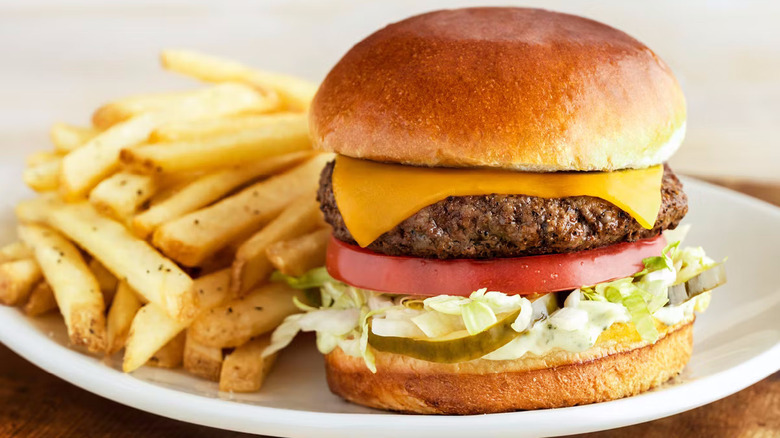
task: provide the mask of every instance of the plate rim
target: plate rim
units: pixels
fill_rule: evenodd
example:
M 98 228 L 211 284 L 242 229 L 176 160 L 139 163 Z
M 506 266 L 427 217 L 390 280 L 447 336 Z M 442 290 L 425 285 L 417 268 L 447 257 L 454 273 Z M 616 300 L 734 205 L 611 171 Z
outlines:
M 412 429 L 423 434 L 441 432 L 443 427 L 457 429 L 452 436 L 464 436 L 487 431 L 489 426 L 497 427 L 496 434 L 511 432 L 515 436 L 533 436 L 552 433 L 563 435 L 590 432 L 632 425 L 665 417 L 704 405 L 737 392 L 780 370 L 780 342 L 753 357 L 730 368 L 659 391 L 607 402 L 564 408 L 469 416 L 443 416 L 409 415 L 381 412 L 371 413 L 318 412 L 255 405 L 185 392 L 135 378 L 103 364 L 100 358 L 89 356 L 60 344 L 48 337 L 18 309 L 3 307 L 0 311 L 0 342 L 36 366 L 76 386 L 100 396 L 146 412 L 186 422 L 228 430 L 286 436 L 338 436 L 342 433 L 379 432 L 386 434 Z M 755 207 L 780 219 L 780 207 L 729 189 L 685 176 L 684 182 Z M 604 408 L 622 412 L 620 416 L 599 416 L 599 422 L 587 421 Z M 512 429 L 520 423 L 526 426 L 524 430 Z M 568 420 L 561 423 L 561 414 Z

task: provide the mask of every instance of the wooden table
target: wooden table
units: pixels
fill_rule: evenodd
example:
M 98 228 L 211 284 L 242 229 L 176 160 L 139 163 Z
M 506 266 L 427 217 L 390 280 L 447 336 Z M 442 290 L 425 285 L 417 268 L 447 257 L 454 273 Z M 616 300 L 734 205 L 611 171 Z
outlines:
M 76 387 L 45 372 L 0 345 L 0 437 L 32 436 L 151 437 L 227 437 L 248 435 L 188 424 L 147 413 L 107 400 Z M 780 372 L 740 392 L 722 400 L 681 414 L 647 423 L 614 430 L 584 435 L 589 438 L 604 437 L 658 437 L 662 438 L 686 436 L 731 437 L 767 437 L 780 435 Z M 761 184 L 735 180 L 715 180 L 715 182 L 780 205 L 780 185 Z

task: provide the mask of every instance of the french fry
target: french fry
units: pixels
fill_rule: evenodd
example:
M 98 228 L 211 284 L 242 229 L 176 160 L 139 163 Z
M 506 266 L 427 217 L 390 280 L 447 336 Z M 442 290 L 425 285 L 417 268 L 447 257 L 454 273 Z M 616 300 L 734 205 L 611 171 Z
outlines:
M 23 308 L 24 312 L 29 316 L 33 317 L 45 314 L 53 310 L 57 309 L 57 304 L 52 289 L 46 281 L 40 281 L 33 289 L 30 294 L 27 302 Z
M 274 217 L 297 197 L 309 193 L 313 197 L 317 186 L 320 172 L 326 161 L 330 159 L 329 154 L 321 154 L 286 172 L 250 186 L 242 191 L 211 206 L 186 215 L 164 224 L 155 231 L 153 238 L 154 245 L 169 257 L 187 266 L 196 266 L 220 249 L 236 239 L 240 235 L 255 230 Z
M 33 257 L 33 252 L 26 246 L 22 242 L 19 241 L 0 247 L 0 264 L 12 261 Z
M 220 84 L 209 89 L 195 92 L 191 98 L 181 100 L 157 112 L 147 112 L 115 124 L 92 139 L 81 147 L 71 152 L 63 159 L 60 178 L 61 191 L 66 200 L 74 200 L 85 196 L 98 182 L 106 177 L 116 169 L 119 163 L 120 151 L 145 141 L 153 130 L 167 123 L 200 119 L 248 112 L 262 108 L 266 105 L 264 98 L 247 87 L 236 84 Z
M 63 155 L 59 153 L 51 151 L 37 151 L 27 156 L 26 161 L 26 166 L 31 167 L 36 166 L 45 163 L 53 161 L 61 160 Z
M 220 391 L 233 392 L 254 392 L 259 391 L 266 377 L 270 371 L 276 359 L 278 352 L 263 358 L 262 353 L 270 343 L 270 334 L 254 339 L 239 347 L 225 357 L 221 369 L 219 384 Z
M 296 152 L 266 159 L 241 167 L 222 170 L 203 176 L 180 188 L 173 194 L 160 202 L 153 205 L 147 210 L 136 215 L 132 221 L 132 229 L 139 237 L 146 238 L 158 227 L 168 221 L 176 219 L 186 214 L 208 205 L 248 182 L 286 169 L 312 156 L 310 152 Z
M 220 375 L 223 362 L 223 352 L 221 348 L 204 346 L 196 341 L 187 332 L 184 349 L 183 358 L 183 366 L 185 370 L 192 374 L 202 378 L 216 382 L 220 380 Z
M 47 281 L 52 289 L 68 330 L 70 339 L 73 344 L 86 347 L 90 352 L 103 352 L 106 347 L 106 322 L 104 314 L 105 310 L 103 298 L 96 280 L 76 247 L 54 230 L 34 225 L 23 225 L 19 227 L 19 237 L 34 250 L 35 257 Z
M 90 127 L 80 127 L 71 125 L 64 123 L 57 123 L 52 126 L 50 133 L 50 137 L 56 151 L 63 153 L 68 153 L 80 147 L 89 141 L 98 134 L 98 131 Z
M 118 279 L 98 260 L 94 258 L 89 261 L 89 267 L 98 282 L 101 291 L 104 297 L 104 301 L 107 307 L 112 302 L 118 287 Z
M 179 368 L 182 364 L 186 337 L 184 332 L 181 332 L 159 350 L 147 361 L 146 365 L 162 368 Z
M 182 321 L 173 320 L 163 309 L 153 303 L 149 303 L 140 309 L 133 320 L 125 345 L 125 353 L 123 363 L 123 370 L 130 373 L 144 364 L 161 348 L 183 330 L 190 325 L 194 318 Z M 202 313 L 225 302 L 229 296 L 229 287 L 230 275 L 229 270 L 223 270 L 194 280 L 193 289 L 198 297 L 198 305 L 197 312 Z
M 163 256 L 146 242 L 134 236 L 122 224 L 100 215 L 89 203 L 83 203 L 61 205 L 51 209 L 48 215 L 48 223 L 65 234 L 99 261 L 119 279 L 125 281 L 137 292 L 166 311 L 173 319 L 186 319 L 192 316 L 195 309 L 195 297 L 192 290 L 193 280 L 170 260 Z
M 20 259 L 6 262 L 0 265 L 0 303 L 12 306 L 19 305 L 25 302 L 34 286 L 42 279 L 42 272 L 38 264 L 33 258 L 28 259 Z
M 238 249 L 232 267 L 232 280 L 231 287 L 234 295 L 240 295 L 266 280 L 274 269 L 266 254 L 267 247 L 281 240 L 289 239 L 301 233 L 305 233 L 325 225 L 316 200 L 307 196 L 303 196 L 286 207 L 280 215 L 246 241 Z
M 118 220 L 125 221 L 144 203 L 152 197 L 160 187 L 159 178 L 149 175 L 141 175 L 128 172 L 119 172 L 100 182 L 89 194 L 89 201 L 101 212 Z
M 266 114 L 251 114 L 225 117 L 193 122 L 186 122 L 172 123 L 164 125 L 152 132 L 149 138 L 149 143 L 176 142 L 198 140 L 224 133 L 248 130 L 254 130 L 266 126 L 270 123 L 274 123 L 279 117 L 285 115 L 283 113 L 270 116 Z
M 224 83 L 209 89 L 199 89 L 190 91 L 141 95 L 120 99 L 100 107 L 93 115 L 93 124 L 100 129 L 105 129 L 123 121 L 142 114 L 167 112 L 173 108 L 194 107 L 200 113 L 208 117 L 216 117 L 225 109 L 219 107 L 220 103 L 231 108 L 237 105 L 243 108 L 242 112 L 267 112 L 278 108 L 278 103 L 273 99 L 269 99 L 241 84 Z M 221 94 L 228 93 L 232 102 L 226 102 L 221 99 Z M 233 113 L 232 108 L 228 113 Z
M 199 316 L 188 328 L 188 336 L 192 336 L 195 341 L 206 346 L 225 348 L 240 346 L 254 337 L 262 335 L 272 330 L 288 316 L 298 311 L 293 302 L 294 295 L 301 298 L 300 291 L 291 288 L 283 283 L 271 283 L 260 288 L 243 297 L 213 308 Z
M 308 108 L 313 97 L 317 90 L 317 85 L 297 78 L 256 70 L 235 62 L 191 51 L 177 50 L 165 50 L 161 57 L 163 68 L 208 82 L 238 81 L 253 85 L 264 90 L 272 90 L 277 93 L 286 107 L 295 110 L 304 110 Z
M 307 118 L 305 114 L 268 115 L 269 124 L 252 129 L 226 132 L 200 139 L 170 143 L 158 143 L 142 145 L 138 147 L 122 150 L 121 155 L 122 162 L 137 172 L 146 173 L 178 172 L 198 169 L 234 166 L 275 156 L 311 149 L 307 123 Z
M 287 275 L 298 276 L 302 275 L 309 270 L 321 266 L 325 264 L 326 247 L 332 231 L 330 226 L 289 240 L 281 241 L 275 243 L 269 246 L 266 250 L 266 254 L 270 262 L 276 269 Z
M 45 224 L 48 220 L 48 216 L 51 210 L 55 207 L 62 205 L 62 203 L 55 193 L 45 193 L 36 198 L 19 202 L 16 206 L 15 210 L 15 214 L 20 222 L 24 224 L 28 223 L 33 224 Z
M 62 162 L 62 158 L 57 158 L 44 162 L 26 168 L 23 172 L 23 179 L 26 184 L 35 191 L 42 192 L 55 190 L 58 188 Z
M 110 355 L 122 349 L 134 317 L 142 305 L 135 292 L 124 282 L 120 282 L 116 289 L 116 293 L 108 313 L 107 320 L 107 353 Z

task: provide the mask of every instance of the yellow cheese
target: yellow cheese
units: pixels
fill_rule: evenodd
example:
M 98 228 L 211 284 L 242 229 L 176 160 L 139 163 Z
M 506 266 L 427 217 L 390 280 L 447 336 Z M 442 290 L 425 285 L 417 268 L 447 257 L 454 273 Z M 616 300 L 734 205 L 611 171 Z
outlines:
M 664 168 L 660 165 L 644 169 L 604 172 L 574 172 L 542 173 L 518 172 L 494 169 L 472 169 L 430 168 L 381 163 L 338 156 L 332 178 L 335 199 L 346 226 L 358 244 L 364 247 L 421 209 L 448 197 L 492 194 L 523 195 L 547 198 L 590 196 L 606 200 L 632 216 L 646 229 L 652 228 L 661 205 L 661 185 Z

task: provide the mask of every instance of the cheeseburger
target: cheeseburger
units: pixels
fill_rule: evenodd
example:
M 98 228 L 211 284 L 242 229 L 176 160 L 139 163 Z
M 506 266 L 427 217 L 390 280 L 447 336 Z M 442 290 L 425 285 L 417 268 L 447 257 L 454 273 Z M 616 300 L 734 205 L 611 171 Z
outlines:
M 315 147 L 337 154 L 322 172 L 318 196 L 326 221 L 334 227 L 325 266 L 298 278 L 276 276 L 310 292 L 308 302 L 296 301 L 303 312 L 289 317 L 276 331 L 266 355 L 285 347 L 299 331 L 316 331 L 317 346 L 324 355 L 329 389 L 348 401 L 371 407 L 411 413 L 471 414 L 569 406 L 627 397 L 655 387 L 681 372 L 691 356 L 694 312 L 706 309 L 712 289 L 725 282 L 725 269 L 697 248 L 680 247 L 681 229 L 672 232 L 687 213 L 687 198 L 677 177 L 665 162 L 681 144 L 687 124 L 684 96 L 669 67 L 650 49 L 621 31 L 585 18 L 542 10 L 519 8 L 476 8 L 430 12 L 387 26 L 353 47 L 327 75 L 311 105 L 310 126 Z

